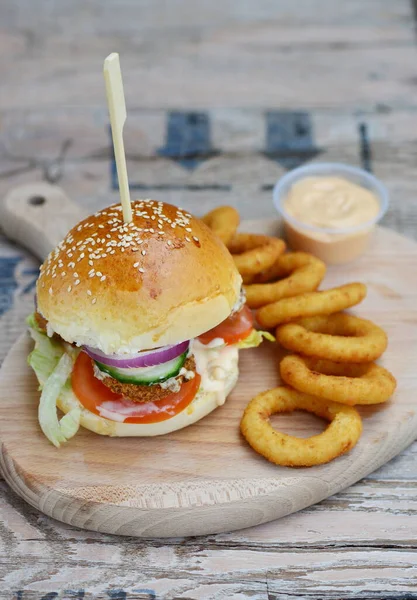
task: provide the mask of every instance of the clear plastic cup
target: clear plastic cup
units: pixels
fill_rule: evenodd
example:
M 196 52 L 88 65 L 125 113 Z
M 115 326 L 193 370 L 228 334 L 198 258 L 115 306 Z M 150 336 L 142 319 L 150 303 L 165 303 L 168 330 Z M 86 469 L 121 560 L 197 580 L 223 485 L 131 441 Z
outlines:
M 285 235 L 291 249 L 310 252 L 328 264 L 340 264 L 349 262 L 360 256 L 367 248 L 376 225 L 383 217 L 389 207 L 389 198 L 387 189 L 376 177 L 364 170 L 340 163 L 318 163 L 297 168 L 289 172 L 276 183 L 273 192 L 273 201 L 276 208 L 283 218 Z M 379 201 L 379 211 L 373 219 L 353 227 L 331 229 L 304 223 L 288 213 L 285 207 L 285 200 L 294 184 L 304 178 L 326 176 L 343 178 L 371 191 Z

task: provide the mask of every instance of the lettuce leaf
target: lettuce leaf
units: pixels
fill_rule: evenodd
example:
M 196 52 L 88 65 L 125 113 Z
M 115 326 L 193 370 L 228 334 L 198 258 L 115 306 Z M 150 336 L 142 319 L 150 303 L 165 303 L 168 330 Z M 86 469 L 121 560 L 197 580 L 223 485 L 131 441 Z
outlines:
M 35 347 L 28 357 L 28 362 L 35 372 L 42 391 L 38 412 L 38 417 L 41 428 L 46 437 L 57 447 L 73 436 L 78 430 L 80 423 L 81 410 L 77 408 L 73 409 L 59 420 L 57 414 L 57 401 L 68 380 L 73 367 L 73 355 L 65 351 L 65 346 L 58 341 L 50 339 L 38 326 L 32 314 L 27 320 L 31 337 L 35 340 Z
M 275 337 L 270 333 L 266 331 L 262 331 L 253 329 L 250 335 L 239 342 L 236 346 L 240 349 L 245 349 L 259 346 L 262 342 L 264 338 L 272 342 L 275 342 Z
M 40 390 L 56 366 L 64 351 L 64 347 L 58 342 L 47 336 L 38 326 L 33 314 L 27 318 L 27 323 L 29 327 L 29 332 L 35 343 L 35 347 L 28 357 L 28 363 L 35 372 L 39 382 Z

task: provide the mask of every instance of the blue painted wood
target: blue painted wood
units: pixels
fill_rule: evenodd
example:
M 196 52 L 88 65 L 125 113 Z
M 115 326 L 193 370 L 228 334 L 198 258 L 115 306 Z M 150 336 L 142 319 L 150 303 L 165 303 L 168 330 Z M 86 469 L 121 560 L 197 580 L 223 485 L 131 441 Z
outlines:
M 18 287 L 18 283 L 15 275 L 16 267 L 23 257 L 19 256 L 13 256 L 11 257 L 0 257 L 0 316 L 12 307 L 15 293 Z
M 304 111 L 295 111 L 275 110 L 266 112 L 265 117 L 266 131 L 265 150 L 264 154 L 269 158 L 281 164 L 284 168 L 291 169 L 297 167 L 310 160 L 322 152 L 315 146 L 311 121 L 309 113 Z
M 372 172 L 372 158 L 371 145 L 368 132 L 368 127 L 366 123 L 362 121 L 358 127 L 360 142 L 360 157 L 363 170 L 364 169 L 367 171 Z
M 190 139 L 189 150 L 193 149 L 194 155 L 189 154 L 187 158 L 181 158 L 181 153 L 176 154 L 176 147 L 179 152 L 183 152 L 177 144 L 176 137 L 179 133 L 179 129 L 182 123 L 187 123 L 187 119 L 178 119 L 174 119 L 175 127 L 171 123 L 172 127 L 168 126 L 168 141 L 165 147 L 161 149 L 158 153 L 163 156 L 168 156 L 188 168 L 193 168 L 203 160 L 218 153 L 213 151 L 211 154 L 207 149 L 210 145 L 209 123 L 207 119 L 207 126 L 201 127 L 205 120 L 200 121 L 198 118 L 196 129 L 202 129 L 190 135 Z M 130 180 L 129 185 L 130 190 L 143 191 L 203 191 L 231 191 L 231 185 L 218 183 L 206 184 L 176 184 L 162 183 L 150 185 Z M 112 139 L 111 128 L 109 125 L 108 130 L 110 141 L 110 177 L 111 189 L 117 191 L 119 187 L 117 174 L 117 170 Z M 189 133 L 189 122 L 185 127 L 182 137 L 184 141 Z M 208 116 L 204 113 L 183 113 L 187 115 L 195 114 Z M 198 148 L 201 155 L 197 152 Z
M 219 153 L 212 148 L 210 129 L 210 118 L 208 112 L 171 111 L 167 117 L 167 131 L 165 145 L 158 150 L 158 155 L 173 159 L 187 169 L 193 170 L 204 160 Z

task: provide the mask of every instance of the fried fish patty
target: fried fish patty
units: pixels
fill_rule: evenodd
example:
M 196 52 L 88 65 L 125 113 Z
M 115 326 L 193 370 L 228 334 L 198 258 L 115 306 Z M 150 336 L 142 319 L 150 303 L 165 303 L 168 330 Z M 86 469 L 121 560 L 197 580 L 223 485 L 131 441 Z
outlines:
M 35 311 L 34 316 L 36 323 L 40 330 L 46 333 L 47 329 L 47 320 L 37 311 Z
M 123 383 L 109 376 L 102 379 L 102 382 L 113 391 L 116 393 L 121 394 L 133 401 L 141 403 L 160 400 L 172 394 L 172 390 L 162 388 L 159 384 L 147 385 L 140 385 L 128 383 Z M 195 361 L 193 356 L 189 356 L 184 364 L 184 368 L 195 373 L 196 367 Z M 184 376 L 179 376 L 176 378 L 181 385 L 184 381 Z

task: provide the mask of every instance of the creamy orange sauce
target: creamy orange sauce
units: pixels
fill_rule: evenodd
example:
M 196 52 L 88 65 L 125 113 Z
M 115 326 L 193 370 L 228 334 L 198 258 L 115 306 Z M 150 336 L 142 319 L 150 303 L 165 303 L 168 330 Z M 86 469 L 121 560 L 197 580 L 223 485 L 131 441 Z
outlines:
M 346 179 L 334 176 L 311 176 L 298 181 L 293 185 L 284 201 L 284 208 L 287 214 L 297 220 L 301 225 L 295 225 L 289 221 L 285 222 L 286 233 L 289 244 L 295 249 L 310 252 L 330 264 L 344 263 L 354 259 L 364 251 L 368 243 L 374 224 L 364 228 L 359 227 L 370 222 L 378 215 L 380 208 L 379 199 L 373 192 Z M 304 224 L 318 229 L 302 228 Z

